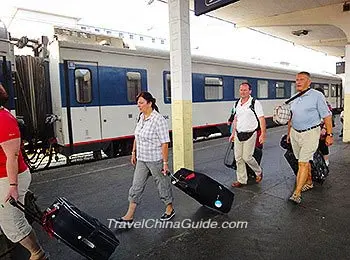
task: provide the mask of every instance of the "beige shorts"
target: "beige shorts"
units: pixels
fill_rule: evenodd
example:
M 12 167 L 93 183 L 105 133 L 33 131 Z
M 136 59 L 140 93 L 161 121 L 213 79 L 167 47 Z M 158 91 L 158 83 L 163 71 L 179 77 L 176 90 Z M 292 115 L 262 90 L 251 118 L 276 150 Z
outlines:
M 308 162 L 313 159 L 313 155 L 316 151 L 318 147 L 319 143 L 320 133 L 320 127 L 316 127 L 316 128 L 303 132 L 300 133 L 295 130 L 291 127 L 290 137 L 290 141 L 292 146 L 293 152 L 295 156 L 298 160 L 298 162 Z
M 9 182 L 7 177 L 5 178 L 0 178 L 0 226 L 3 232 L 9 240 L 15 243 L 20 241 L 27 236 L 28 236 L 32 229 L 25 217 L 23 212 L 18 209 L 14 207 L 8 202 L 5 203 L 5 197 L 7 196 L 9 188 Z M 18 175 L 18 183 L 19 201 L 24 203 L 24 197 L 29 187 L 31 180 L 31 174 L 28 170 Z

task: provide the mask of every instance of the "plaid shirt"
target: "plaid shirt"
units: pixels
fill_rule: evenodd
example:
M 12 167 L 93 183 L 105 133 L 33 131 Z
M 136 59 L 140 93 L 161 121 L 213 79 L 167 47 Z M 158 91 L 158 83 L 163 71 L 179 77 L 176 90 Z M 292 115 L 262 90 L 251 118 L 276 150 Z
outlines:
M 162 115 L 157 112 L 158 111 L 153 110 L 150 116 L 146 119 L 144 119 L 144 115 L 141 113 L 140 119 L 137 124 L 135 131 L 136 147 L 136 151 L 137 159 L 141 161 L 150 162 L 162 160 L 162 155 L 161 144 L 170 142 L 168 126 L 166 121 Z

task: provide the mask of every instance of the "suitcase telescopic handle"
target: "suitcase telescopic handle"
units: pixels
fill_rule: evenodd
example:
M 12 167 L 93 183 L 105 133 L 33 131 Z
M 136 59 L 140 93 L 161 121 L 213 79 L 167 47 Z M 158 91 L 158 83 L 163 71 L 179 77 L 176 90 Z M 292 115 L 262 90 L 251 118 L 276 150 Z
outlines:
M 23 204 L 19 201 L 17 201 L 12 197 L 10 197 L 9 202 L 11 205 L 17 208 L 28 215 L 33 219 L 39 224 L 42 226 L 43 226 L 43 223 L 41 218 L 31 210 L 28 208 Z
M 179 179 L 182 178 L 183 180 L 184 178 L 183 176 L 179 176 L 181 177 L 179 178 L 177 178 L 174 174 L 169 171 L 168 170 L 167 174 L 170 175 L 172 184 L 175 184 L 173 185 L 177 184 L 181 185 L 183 188 L 187 188 L 188 186 L 186 182 L 182 180 Z
M 180 181 L 174 174 L 169 171 L 168 171 L 165 173 L 169 176 L 170 176 L 172 183 L 174 184 Z
M 79 240 L 92 249 L 94 249 L 96 247 L 95 244 L 92 243 L 92 242 L 85 238 L 81 236 L 78 236 L 78 240 Z

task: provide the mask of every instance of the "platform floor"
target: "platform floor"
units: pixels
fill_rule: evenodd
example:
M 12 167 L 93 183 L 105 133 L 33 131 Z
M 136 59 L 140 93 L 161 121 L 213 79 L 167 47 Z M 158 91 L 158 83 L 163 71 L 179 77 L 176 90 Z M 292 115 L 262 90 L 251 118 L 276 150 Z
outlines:
M 287 201 L 293 190 L 295 178 L 283 156 L 283 151 L 279 146 L 280 137 L 286 133 L 286 127 L 269 128 L 263 156 L 262 165 L 264 172 L 264 180 L 259 184 L 249 185 L 242 188 L 230 188 L 236 174 L 222 164 L 227 144 L 227 137 L 196 143 L 194 146 L 195 170 L 207 174 L 228 187 L 235 193 L 235 200 L 231 211 L 226 215 L 219 214 L 202 206 L 175 187 L 174 191 L 176 215 L 173 222 L 189 219 L 195 223 L 199 221 L 215 221 L 220 224 L 226 221 L 242 221 L 248 223 L 246 228 L 215 229 L 197 228 L 135 228 L 128 230 L 114 230 L 121 244 L 110 259 L 257 259 L 349 259 L 350 247 L 349 217 L 350 213 L 350 175 L 349 171 L 350 161 L 350 144 L 344 144 L 339 137 L 339 121 L 335 132 L 335 144 L 331 147 L 330 164 L 330 175 L 322 186 L 316 185 L 314 189 L 305 193 L 301 205 L 295 205 Z M 128 207 L 127 194 L 132 181 L 133 168 L 129 163 L 129 157 L 122 157 L 34 173 L 31 189 L 39 196 L 38 204 L 44 208 L 51 204 L 57 196 L 64 196 L 81 209 L 96 217 L 108 226 L 107 219 L 121 217 Z M 137 210 L 135 220 L 139 221 L 159 218 L 164 211 L 164 207 L 159 199 L 154 181 L 150 178 L 146 187 L 142 203 Z M 48 237 L 36 224 L 35 229 L 44 248 L 50 252 L 51 260 L 62 259 L 77 260 L 83 258 L 62 243 Z M 17 246 L 14 260 L 29 259 L 21 247 Z

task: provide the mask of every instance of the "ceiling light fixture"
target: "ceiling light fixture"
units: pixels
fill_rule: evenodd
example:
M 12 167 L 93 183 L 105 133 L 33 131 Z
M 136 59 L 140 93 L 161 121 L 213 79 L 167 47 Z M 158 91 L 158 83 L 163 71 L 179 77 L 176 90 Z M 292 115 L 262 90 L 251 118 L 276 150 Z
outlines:
M 310 31 L 311 30 L 307 30 L 303 29 L 304 30 L 300 30 L 292 31 L 292 33 L 293 35 L 298 36 L 308 35 Z

